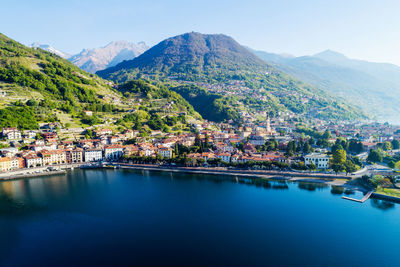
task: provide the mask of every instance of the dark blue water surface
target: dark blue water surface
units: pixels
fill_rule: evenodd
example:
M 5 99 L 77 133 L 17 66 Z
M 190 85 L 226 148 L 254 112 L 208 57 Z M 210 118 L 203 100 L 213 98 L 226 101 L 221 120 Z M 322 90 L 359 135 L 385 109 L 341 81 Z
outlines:
M 139 171 L 107 170 L 75 170 L 66 175 L 0 182 L 0 265 L 9 266 L 77 266 L 146 264 L 183 265 L 213 265 L 326 266 L 400 266 L 400 205 L 372 199 L 362 204 L 341 199 L 342 191 L 323 184 L 293 183 L 282 181 L 243 180 L 230 177 Z M 354 197 L 362 197 L 355 192 Z

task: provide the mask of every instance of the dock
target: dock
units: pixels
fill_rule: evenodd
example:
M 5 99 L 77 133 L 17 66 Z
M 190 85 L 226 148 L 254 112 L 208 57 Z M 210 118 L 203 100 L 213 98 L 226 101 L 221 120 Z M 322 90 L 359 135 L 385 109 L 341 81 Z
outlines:
M 361 200 L 357 199 L 344 196 L 342 196 L 343 199 L 347 199 L 348 200 L 357 202 L 362 203 L 363 203 L 370 198 L 373 192 L 374 191 L 371 191 L 367 193 Z

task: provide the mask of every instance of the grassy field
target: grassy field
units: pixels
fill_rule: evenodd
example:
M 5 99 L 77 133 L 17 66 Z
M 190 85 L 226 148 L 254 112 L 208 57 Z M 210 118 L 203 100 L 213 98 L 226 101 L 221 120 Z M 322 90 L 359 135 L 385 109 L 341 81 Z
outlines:
M 376 191 L 376 193 L 387 195 L 389 196 L 400 197 L 400 189 L 388 188 L 378 188 Z

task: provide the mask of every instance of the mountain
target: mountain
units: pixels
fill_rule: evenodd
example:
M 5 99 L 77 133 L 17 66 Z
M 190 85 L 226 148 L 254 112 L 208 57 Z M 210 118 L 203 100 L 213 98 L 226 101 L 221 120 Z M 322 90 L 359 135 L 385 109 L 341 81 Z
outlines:
M 122 108 L 121 95 L 111 87 L 111 83 L 102 79 L 97 76 L 83 71 L 68 61 L 54 54 L 40 48 L 29 48 L 11 39 L 4 35 L 0 34 L 0 90 L 2 94 L 0 101 L 0 127 L 11 126 L 23 128 L 36 128 L 38 122 L 50 122 L 59 121 L 65 125 L 69 124 L 77 126 L 82 125 L 82 111 L 86 109 L 97 109 L 109 112 L 115 109 Z M 25 120 L 22 116 L 19 121 L 12 118 L 20 114 L 31 114 L 28 118 L 29 124 L 21 122 Z
M 230 37 L 222 34 L 204 34 L 192 32 L 166 39 L 132 60 L 128 60 L 96 73 L 101 77 L 118 82 L 141 78 L 167 82 L 178 92 L 180 87 L 182 95 L 196 108 L 198 99 L 205 103 L 208 96 L 210 101 L 218 101 L 212 107 L 216 109 L 200 114 L 206 117 L 212 113 L 228 114 L 220 110 L 224 105 L 230 105 L 242 119 L 249 117 L 265 119 L 265 111 L 276 114 L 280 112 L 293 113 L 307 117 L 316 117 L 328 119 L 348 119 L 365 117 L 361 111 L 325 92 L 291 77 L 271 65 L 266 63 Z M 188 89 L 200 94 L 196 97 L 189 97 Z M 230 116 L 220 116 L 219 120 L 230 119 Z M 185 87 L 184 84 L 193 86 Z M 209 93 L 204 93 L 203 88 Z
M 375 63 L 366 61 L 351 59 L 340 53 L 329 50 L 311 56 L 307 56 L 287 58 L 274 54 L 261 51 L 254 51 L 255 54 L 277 68 L 295 77 L 345 99 L 372 114 L 380 121 L 385 121 L 400 124 L 400 120 L 397 115 L 400 111 L 400 67 L 392 64 L 380 63 Z
M 150 49 L 140 56 L 134 59 L 123 62 L 114 67 L 98 72 L 101 76 L 110 78 L 118 76 L 117 80 L 127 80 L 126 75 L 119 75 L 126 70 L 140 70 L 141 73 L 150 74 L 157 72 L 164 75 L 177 75 L 181 77 L 185 77 L 194 75 L 198 76 L 212 72 L 216 69 L 224 69 L 227 71 L 239 69 L 266 69 L 265 63 L 230 37 L 221 34 L 208 35 L 192 32 L 166 39 Z
M 85 127 L 106 123 L 106 127 L 138 129 L 143 136 L 154 130 L 170 131 L 169 127 L 177 131 L 188 129 L 190 121 L 202 120 L 200 116 L 184 98 L 161 84 L 152 84 L 142 81 L 133 81 L 119 86 L 120 92 L 113 88 L 113 84 L 93 74 L 87 73 L 63 58 L 40 48 L 29 48 L 11 39 L 0 33 L 0 128 L 7 127 L 17 127 L 23 129 L 38 129 L 39 123 L 48 122 L 58 122 L 64 127 Z M 93 111 L 93 115 L 87 115 L 87 110 Z M 70 138 L 77 138 L 73 134 Z M 73 132 L 65 134 L 70 136 Z
M 129 42 L 125 41 L 119 41 L 115 42 L 112 42 L 105 46 L 100 48 L 90 49 L 86 49 L 82 50 L 79 54 L 74 55 L 68 58 L 70 61 L 82 69 L 89 72 L 94 73 L 99 70 L 102 70 L 114 66 L 123 61 L 132 59 L 138 56 L 148 49 L 148 46 L 144 42 L 134 43 Z
M 40 44 L 36 42 L 29 45 L 29 47 L 34 48 L 40 48 L 47 51 L 55 54 L 65 59 L 70 58 L 68 57 L 72 56 L 59 50 L 47 44 Z

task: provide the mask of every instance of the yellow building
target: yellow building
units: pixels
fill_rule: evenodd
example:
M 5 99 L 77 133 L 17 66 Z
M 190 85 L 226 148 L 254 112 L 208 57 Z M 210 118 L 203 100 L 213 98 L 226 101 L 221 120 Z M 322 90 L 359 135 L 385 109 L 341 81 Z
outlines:
M 20 168 L 19 167 L 19 162 L 17 158 L 3 157 L 1 157 L 0 160 L 0 171 L 4 171 L 3 172 L 12 170 Z
M 11 159 L 8 157 L 4 157 L 0 158 L 0 170 L 4 172 L 7 171 L 11 170 Z
M 63 150 L 52 150 L 50 151 L 42 151 L 41 153 L 43 160 L 43 165 L 66 164 L 66 152 Z

